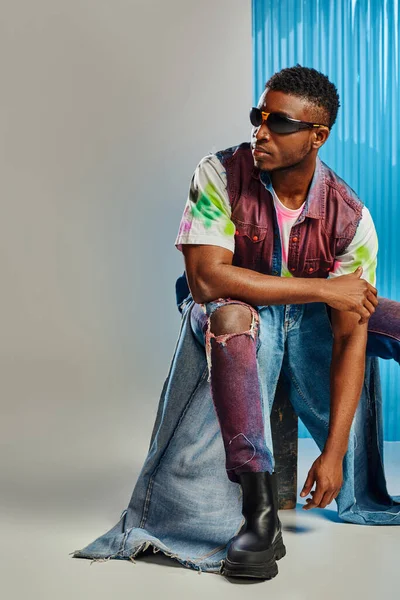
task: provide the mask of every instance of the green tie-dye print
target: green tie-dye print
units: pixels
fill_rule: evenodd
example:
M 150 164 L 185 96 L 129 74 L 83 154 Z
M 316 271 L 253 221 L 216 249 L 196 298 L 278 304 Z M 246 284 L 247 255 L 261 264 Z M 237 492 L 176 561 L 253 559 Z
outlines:
M 199 162 L 193 175 L 189 192 L 175 243 L 178 250 L 182 251 L 182 244 L 207 244 L 221 246 L 235 253 L 235 226 L 231 219 L 231 207 L 228 192 L 226 170 L 216 155 L 210 153 Z M 375 285 L 376 278 L 378 242 L 373 220 L 368 210 L 364 205 L 362 217 L 353 240 L 342 254 L 335 257 L 332 270 L 329 274 L 329 278 L 353 273 L 360 264 L 363 268 L 363 278 Z M 297 211 L 284 206 L 274 192 L 274 203 L 277 213 L 282 246 L 282 263 L 281 276 L 286 278 L 293 277 L 287 266 L 289 251 L 288 247 L 291 227 L 302 210 L 301 206 Z M 283 217 L 279 218 L 281 212 Z
M 371 262 L 371 252 L 369 248 L 365 245 L 362 245 L 355 250 L 355 258 L 354 263 L 355 267 L 353 268 L 357 268 L 358 266 L 362 266 Z
M 210 228 L 216 220 L 222 219 L 227 220 L 227 222 L 224 228 L 224 233 L 229 236 L 233 235 L 235 228 L 234 223 L 229 218 L 225 211 L 225 207 L 219 197 L 216 188 L 209 182 L 205 187 L 204 191 L 201 195 L 196 203 L 192 208 L 192 213 L 194 217 L 202 220 L 206 228 Z
M 376 281 L 377 257 L 377 239 L 376 237 L 372 240 L 376 243 L 371 244 L 371 242 L 367 243 L 362 243 L 352 250 L 353 258 L 351 265 L 346 265 L 345 273 L 354 272 L 359 266 L 363 266 L 363 273 L 362 277 L 369 281 L 374 286 Z M 341 266 L 341 261 L 342 257 L 338 257 L 339 270 L 342 271 Z
M 284 277 L 293 277 L 292 273 L 290 273 L 286 266 L 283 263 L 282 265 L 281 272 L 281 276 Z
M 354 253 L 355 257 L 354 262 L 354 270 L 359 266 L 363 266 L 363 278 L 366 278 L 370 282 L 375 282 L 376 278 L 377 257 L 373 259 L 371 249 L 365 245 L 361 245 L 356 249 Z M 374 283 L 371 284 L 374 285 Z
M 360 266 L 364 267 L 362 277 L 375 286 L 376 282 L 378 242 L 373 222 L 366 208 L 364 206 L 364 215 L 366 225 L 369 229 L 364 228 L 358 231 L 355 238 L 346 251 L 345 255 L 339 255 L 335 261 L 333 270 L 329 277 L 333 277 L 352 273 Z M 363 236 L 362 239 L 367 241 L 357 243 L 356 237 L 359 233 Z M 363 232 L 368 231 L 367 237 Z
M 235 226 L 231 219 L 231 208 L 227 190 L 227 182 L 226 171 L 217 157 L 213 154 L 209 154 L 202 159 L 197 166 L 192 178 L 188 196 L 175 243 L 178 250 L 182 251 L 182 244 L 209 244 L 223 247 L 234 253 L 235 247 Z
M 235 230 L 235 224 L 234 226 L 233 222 L 229 221 L 226 225 L 224 229 L 224 233 L 229 236 L 233 234 Z

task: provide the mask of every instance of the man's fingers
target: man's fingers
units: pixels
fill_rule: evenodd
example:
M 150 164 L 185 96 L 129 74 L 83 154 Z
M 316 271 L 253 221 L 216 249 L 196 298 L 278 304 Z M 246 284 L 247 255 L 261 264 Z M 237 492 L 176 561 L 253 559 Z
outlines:
M 309 510 L 310 509 L 318 506 L 324 494 L 324 490 L 322 488 L 320 484 L 319 487 L 317 482 L 317 486 L 316 489 L 312 491 L 313 496 L 312 500 L 308 499 L 307 500 L 307 504 L 303 506 L 304 511 L 305 510 Z
M 379 302 L 378 298 L 369 290 L 367 292 L 367 297 L 370 302 L 376 307 L 378 306 Z
M 300 494 L 301 497 L 303 497 L 310 493 L 310 491 L 314 483 L 314 478 L 312 470 L 310 470 L 302 490 Z
M 310 492 L 311 486 L 312 488 L 313 483 L 308 484 L 306 483 L 305 483 L 303 488 L 300 494 L 301 497 L 307 496 Z
M 320 508 L 324 508 L 332 501 L 334 493 L 332 492 L 325 492 L 325 493 L 320 504 L 319 503 Z
M 324 495 L 325 491 L 325 490 L 317 481 L 317 484 L 315 492 L 313 498 L 313 504 L 314 502 L 317 507 L 319 505 Z
M 367 281 L 368 285 L 368 291 L 369 291 L 375 295 L 376 297 L 378 292 L 377 290 L 378 289 L 373 286 L 368 282 Z
M 307 504 L 303 506 L 303 510 L 309 510 L 313 508 L 324 508 L 332 502 L 336 496 L 336 491 L 332 492 L 328 491 L 324 493 L 320 502 L 317 501 L 315 494 L 315 491 L 310 492 L 315 496 L 312 498 L 307 498 L 306 502 Z
M 375 306 L 367 299 L 366 298 L 364 302 L 364 306 L 368 311 L 371 316 L 375 311 Z
M 356 312 L 360 315 L 361 319 L 359 320 L 359 324 L 361 324 L 367 322 L 370 316 L 370 314 L 368 310 L 362 305 L 357 307 Z
M 377 306 L 378 302 L 371 302 L 368 297 L 364 299 L 364 303 L 360 308 L 359 306 L 358 314 L 360 314 L 361 318 L 359 321 L 360 324 L 366 323 L 374 312 L 375 312 L 375 307 Z
M 309 498 L 306 499 L 306 504 L 301 508 L 304 510 L 308 510 L 312 508 L 316 507 L 316 505 L 313 499 Z
M 329 505 L 334 499 L 335 501 L 335 499 L 339 492 L 337 491 L 336 491 L 332 493 L 331 496 L 330 500 L 329 501 Z
M 330 494 L 327 502 L 326 505 L 328 505 L 336 498 L 340 491 L 340 489 L 334 491 Z

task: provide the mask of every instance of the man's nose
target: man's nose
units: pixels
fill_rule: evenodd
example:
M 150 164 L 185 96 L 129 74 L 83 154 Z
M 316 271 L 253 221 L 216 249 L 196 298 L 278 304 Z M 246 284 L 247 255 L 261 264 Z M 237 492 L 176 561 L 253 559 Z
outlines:
M 258 141 L 261 139 L 269 140 L 270 138 L 270 132 L 267 125 L 265 121 L 262 124 L 257 127 L 253 127 L 253 130 L 252 137 Z

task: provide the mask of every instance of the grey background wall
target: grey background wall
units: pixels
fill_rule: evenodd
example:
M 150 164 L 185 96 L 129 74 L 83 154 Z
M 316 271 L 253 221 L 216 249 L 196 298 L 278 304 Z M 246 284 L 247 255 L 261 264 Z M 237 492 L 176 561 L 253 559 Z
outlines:
M 251 0 L 156 1 L 122 0 L 39 0 L 33 1 L 1 1 L 0 40 L 1 219 L 0 226 L 1 310 L 0 315 L 1 423 L 3 490 L 0 502 L 9 519 L 23 512 L 26 517 L 100 514 L 114 522 L 117 512 L 124 508 L 147 451 L 161 388 L 167 374 L 178 334 L 180 317 L 175 303 L 174 282 L 185 266 L 174 243 L 193 171 L 203 154 L 250 139 L 248 110 L 252 103 Z

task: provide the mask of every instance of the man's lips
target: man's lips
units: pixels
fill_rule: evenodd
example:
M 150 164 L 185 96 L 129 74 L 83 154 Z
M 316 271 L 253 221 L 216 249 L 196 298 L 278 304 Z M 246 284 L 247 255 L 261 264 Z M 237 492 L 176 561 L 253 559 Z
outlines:
M 253 152 L 256 154 L 270 154 L 269 152 L 262 148 L 258 147 L 253 147 Z

